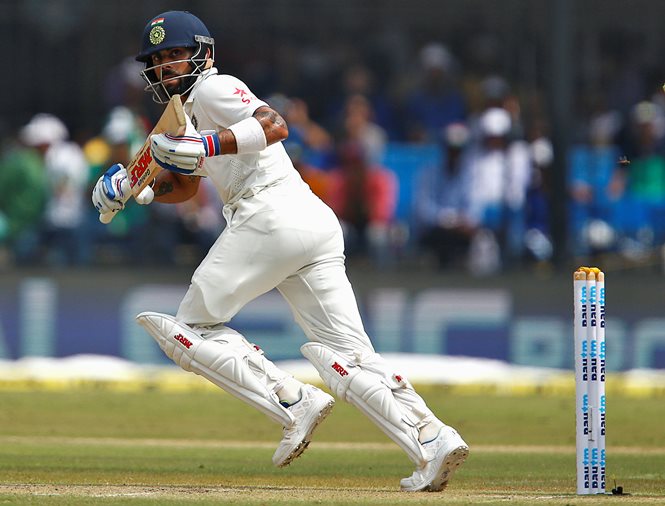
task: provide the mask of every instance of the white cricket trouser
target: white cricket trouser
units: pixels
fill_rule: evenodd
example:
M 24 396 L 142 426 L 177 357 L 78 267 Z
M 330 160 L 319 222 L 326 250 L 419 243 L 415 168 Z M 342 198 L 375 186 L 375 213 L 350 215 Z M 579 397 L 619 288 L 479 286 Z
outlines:
M 345 355 L 364 350 L 373 351 L 372 345 L 364 330 L 354 293 L 346 275 L 343 250 L 344 246 L 341 228 L 335 214 L 299 180 L 295 179 L 265 189 L 253 197 L 242 199 L 236 204 L 224 208 L 227 226 L 193 275 L 190 287 L 179 307 L 177 319 L 190 325 L 205 326 L 228 322 L 250 301 L 274 288 L 278 289 L 291 306 L 295 318 L 309 339 L 318 341 Z
M 355 357 L 374 357 L 370 370 L 374 371 L 377 381 L 387 381 L 394 374 L 383 360 L 378 358 L 364 329 L 353 290 L 346 274 L 344 262 L 344 245 L 341 227 L 334 213 L 299 179 L 265 189 L 251 198 L 243 199 L 235 205 L 225 207 L 227 226 L 193 275 L 191 284 L 179 308 L 176 319 L 193 326 L 211 326 L 228 322 L 250 301 L 274 288 L 278 289 L 290 305 L 295 319 L 309 339 L 321 343 L 351 360 Z M 435 417 L 413 388 L 395 390 L 395 396 L 423 425 Z

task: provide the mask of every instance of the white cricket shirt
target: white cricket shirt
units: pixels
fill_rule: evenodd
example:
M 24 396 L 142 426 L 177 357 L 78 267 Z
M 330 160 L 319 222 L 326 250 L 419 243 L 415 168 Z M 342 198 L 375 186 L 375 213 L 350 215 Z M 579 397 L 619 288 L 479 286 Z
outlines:
M 272 186 L 296 171 L 281 142 L 272 145 L 260 152 L 238 155 L 222 155 L 205 159 L 203 165 L 193 174 L 209 177 L 219 192 L 222 200 L 227 205 L 233 203 L 239 199 L 256 193 L 265 187 Z M 258 107 L 269 105 L 257 98 L 242 81 L 230 75 L 219 75 L 216 67 L 204 72 L 190 94 L 184 106 L 187 113 L 197 131 L 214 130 L 220 131 L 244 119 L 251 117 Z

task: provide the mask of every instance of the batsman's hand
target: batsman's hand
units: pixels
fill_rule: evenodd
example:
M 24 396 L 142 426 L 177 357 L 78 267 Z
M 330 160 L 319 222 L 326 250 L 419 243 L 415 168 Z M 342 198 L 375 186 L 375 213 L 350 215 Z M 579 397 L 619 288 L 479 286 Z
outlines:
M 122 209 L 129 198 L 131 194 L 131 188 L 127 176 L 127 172 L 122 164 L 114 164 L 99 178 L 92 192 L 92 200 L 93 204 L 100 214 L 104 216 L 110 216 Z M 140 204 L 144 205 L 152 202 L 154 195 L 152 188 L 148 186 L 136 197 L 136 201 Z M 108 223 L 111 219 L 101 221 Z
M 191 174 L 201 166 L 204 158 L 221 154 L 220 140 L 217 132 L 197 132 L 188 117 L 185 136 L 176 136 L 166 133 L 151 135 L 151 149 L 153 158 L 158 165 L 167 170 L 187 175 Z

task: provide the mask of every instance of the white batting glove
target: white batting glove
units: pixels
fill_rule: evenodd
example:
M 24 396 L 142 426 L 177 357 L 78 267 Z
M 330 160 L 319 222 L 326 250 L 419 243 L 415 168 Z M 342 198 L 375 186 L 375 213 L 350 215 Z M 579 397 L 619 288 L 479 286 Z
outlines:
M 114 164 L 99 178 L 92 192 L 92 200 L 93 204 L 100 214 L 114 213 L 124 208 L 125 203 L 129 198 L 131 194 L 131 188 L 127 176 L 127 172 L 122 164 Z M 136 201 L 140 204 L 145 205 L 153 201 L 154 195 L 152 188 L 148 186 L 136 197 Z
M 201 166 L 204 158 L 221 154 L 221 144 L 217 132 L 197 132 L 188 117 L 186 131 L 184 136 L 174 136 L 167 133 L 156 134 L 151 137 L 151 151 L 155 162 L 163 168 L 182 174 L 191 174 Z

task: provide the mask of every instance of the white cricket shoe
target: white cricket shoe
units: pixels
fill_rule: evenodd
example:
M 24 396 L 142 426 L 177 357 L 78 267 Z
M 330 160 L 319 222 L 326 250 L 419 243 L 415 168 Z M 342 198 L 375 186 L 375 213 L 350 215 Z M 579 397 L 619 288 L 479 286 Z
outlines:
M 274 466 L 283 467 L 288 465 L 296 458 L 302 454 L 310 443 L 312 434 L 315 429 L 331 411 L 335 402 L 332 396 L 311 385 L 302 385 L 301 390 L 301 400 L 287 408 L 295 418 L 295 424 L 290 428 L 284 428 L 284 436 L 274 454 L 272 459 Z
M 421 491 L 440 491 L 444 489 L 452 475 L 459 466 L 463 464 L 469 453 L 469 447 L 454 428 L 447 426 L 443 426 L 434 440 L 422 444 L 428 456 L 428 461 L 424 466 L 417 469 L 410 477 L 402 479 L 400 483 L 402 491 L 412 492 Z

